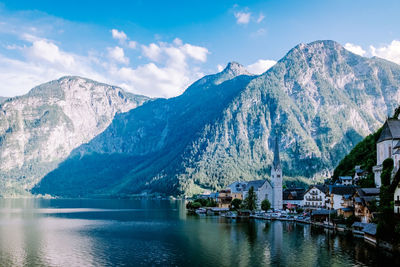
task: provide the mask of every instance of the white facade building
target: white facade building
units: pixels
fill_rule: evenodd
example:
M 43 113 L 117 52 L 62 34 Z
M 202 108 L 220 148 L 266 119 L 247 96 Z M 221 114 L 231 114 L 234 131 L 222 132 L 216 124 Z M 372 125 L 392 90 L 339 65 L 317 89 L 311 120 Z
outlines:
M 303 199 L 303 204 L 305 209 L 321 209 L 326 207 L 325 202 L 326 196 L 325 191 L 326 193 L 326 187 L 323 185 L 313 185 L 309 187 L 309 188 L 305 193 Z
M 395 214 L 400 215 L 400 175 L 396 175 L 394 178 L 394 179 L 390 186 L 389 191 L 394 194 L 394 212 Z
M 400 153 L 394 153 L 397 151 L 395 147 L 400 147 L 400 120 L 396 119 L 388 119 L 385 123 L 382 130 L 381 134 L 377 142 L 377 165 L 373 167 L 375 183 L 376 187 L 380 188 L 381 184 L 381 180 L 382 164 L 385 159 L 390 158 L 394 159 L 394 173 L 398 170 L 400 163 Z
M 268 199 L 271 204 L 271 208 L 277 210 L 283 208 L 282 180 L 282 170 L 279 157 L 279 147 L 278 141 L 276 138 L 274 154 L 274 159 L 271 171 L 271 183 L 268 179 L 262 180 L 258 180 L 246 182 L 236 182 L 227 187 L 241 187 L 240 183 L 246 183 L 246 187 L 243 191 L 243 199 L 247 198 L 248 191 L 252 186 L 257 195 L 257 205 L 260 209 L 262 200 Z
M 400 183 L 399 183 L 396 188 L 394 194 L 394 213 L 396 214 L 400 214 Z
M 353 181 L 353 178 L 350 176 L 339 176 L 339 177 L 338 181 L 340 185 L 352 185 Z
M 336 210 L 345 207 L 343 206 L 344 202 L 343 199 L 345 198 L 349 198 L 353 195 L 355 191 L 355 187 L 354 186 L 342 185 L 330 185 L 329 188 L 327 195 L 327 206 L 331 209 L 332 209 Z

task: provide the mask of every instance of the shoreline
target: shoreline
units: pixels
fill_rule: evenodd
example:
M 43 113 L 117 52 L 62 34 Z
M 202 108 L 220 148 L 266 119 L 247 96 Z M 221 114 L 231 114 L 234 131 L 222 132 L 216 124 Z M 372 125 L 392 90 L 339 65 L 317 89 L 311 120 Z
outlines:
M 327 224 L 319 222 L 313 222 L 309 220 L 300 219 L 294 218 L 289 218 L 269 217 L 251 214 L 250 216 L 226 216 L 226 213 L 231 212 L 212 211 L 213 208 L 207 207 L 206 210 L 212 212 L 213 214 L 209 213 L 199 214 L 194 211 L 187 210 L 189 214 L 200 216 L 210 216 L 221 217 L 225 218 L 229 220 L 257 220 L 273 222 L 272 221 L 290 222 L 310 225 L 313 227 L 319 228 L 326 229 L 335 233 L 351 234 L 353 238 L 360 238 L 364 239 L 364 242 L 379 249 L 397 256 L 398 254 L 400 257 L 400 245 L 394 246 L 396 245 L 378 239 L 374 240 L 369 237 L 367 237 L 365 233 L 361 231 L 358 231 L 344 225 L 339 226 L 333 223 Z

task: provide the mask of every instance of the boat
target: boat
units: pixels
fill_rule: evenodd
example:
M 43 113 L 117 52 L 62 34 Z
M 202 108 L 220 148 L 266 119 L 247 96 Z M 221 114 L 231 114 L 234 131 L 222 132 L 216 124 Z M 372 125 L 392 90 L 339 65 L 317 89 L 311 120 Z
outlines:
M 203 208 L 200 208 L 195 211 L 197 214 L 206 214 L 207 212 L 207 210 Z
M 234 212 L 232 212 L 230 211 L 225 213 L 221 216 L 228 218 L 233 219 L 237 218 L 237 214 Z

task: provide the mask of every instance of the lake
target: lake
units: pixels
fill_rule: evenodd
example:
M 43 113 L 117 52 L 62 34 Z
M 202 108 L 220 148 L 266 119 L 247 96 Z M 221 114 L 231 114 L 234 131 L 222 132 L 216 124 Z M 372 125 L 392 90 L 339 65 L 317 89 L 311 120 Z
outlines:
M 0 203 L 0 266 L 7 266 L 232 266 L 370 266 L 377 265 L 400 266 L 400 261 L 386 253 L 380 252 L 360 239 L 342 234 L 334 234 L 302 224 L 290 222 L 270 222 L 253 220 L 245 222 L 236 222 L 225 218 L 187 215 L 184 201 L 154 200 L 98 200 L 86 199 L 82 200 L 62 199 L 2 199 Z

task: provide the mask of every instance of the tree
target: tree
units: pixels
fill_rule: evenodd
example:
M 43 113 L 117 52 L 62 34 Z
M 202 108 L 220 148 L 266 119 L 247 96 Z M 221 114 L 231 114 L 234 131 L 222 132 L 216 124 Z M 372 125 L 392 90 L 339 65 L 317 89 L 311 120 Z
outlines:
M 190 210 L 195 210 L 201 207 L 201 204 L 198 202 L 193 202 L 189 201 L 186 205 L 186 208 Z
M 271 208 L 271 204 L 268 199 L 266 199 L 262 201 L 261 204 L 261 208 L 262 210 L 267 211 Z
M 254 193 L 254 188 L 252 185 L 249 190 L 247 196 L 244 201 L 244 208 L 252 211 L 256 209 L 257 207 L 257 196 L 255 192 Z
M 193 202 L 191 206 L 192 209 L 197 209 L 201 207 L 201 204 L 198 202 Z
M 195 203 L 199 203 L 202 207 L 207 206 L 207 202 L 209 202 L 205 199 L 199 198 L 194 200 Z
M 387 186 L 391 185 L 390 184 L 391 177 L 393 168 L 394 162 L 392 158 L 388 158 L 383 161 L 382 166 L 381 181 L 382 185 Z
M 379 215 L 377 229 L 377 237 L 386 241 L 390 242 L 392 241 L 396 223 L 394 216 L 393 207 L 393 194 L 389 191 L 391 176 L 392 172 L 394 163 L 392 159 L 388 158 L 383 161 L 382 165 L 381 182 L 380 192 L 379 209 L 378 207 Z
M 207 202 L 207 205 L 205 206 L 210 207 L 216 207 L 217 205 L 216 201 L 214 199 L 210 198 L 209 198 Z
M 243 200 L 239 199 L 236 198 L 232 200 L 231 204 L 233 209 L 235 209 L 235 210 L 239 209 L 242 203 L 242 201 Z

